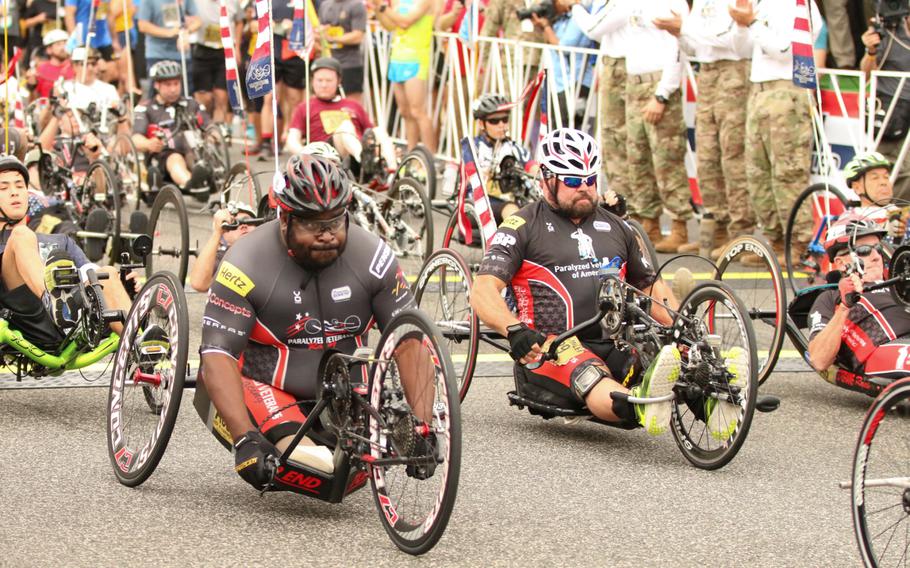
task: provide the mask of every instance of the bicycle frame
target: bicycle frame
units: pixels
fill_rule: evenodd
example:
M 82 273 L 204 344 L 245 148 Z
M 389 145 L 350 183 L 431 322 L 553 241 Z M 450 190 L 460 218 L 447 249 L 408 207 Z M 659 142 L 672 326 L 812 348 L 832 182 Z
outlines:
M 80 369 L 95 363 L 114 352 L 119 345 L 120 339 L 119 335 L 113 333 L 102 341 L 96 348 L 88 352 L 80 352 L 79 342 L 71 339 L 56 355 L 46 352 L 23 337 L 22 333 L 9 327 L 9 322 L 5 319 L 0 319 L 0 344 L 5 344 L 23 355 L 31 361 L 51 371 Z M 21 373 L 17 371 L 17 379 L 21 381 Z

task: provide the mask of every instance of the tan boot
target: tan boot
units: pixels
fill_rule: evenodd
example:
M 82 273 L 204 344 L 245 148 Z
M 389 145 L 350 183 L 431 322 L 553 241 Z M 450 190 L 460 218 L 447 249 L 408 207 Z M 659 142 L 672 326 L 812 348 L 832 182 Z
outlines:
M 685 253 L 691 253 L 698 254 L 699 250 L 700 250 L 700 246 L 699 242 L 690 242 L 682 245 L 678 248 L 678 253 L 682 254 Z
M 651 219 L 639 217 L 634 217 L 642 226 L 652 244 L 653 244 L 663 239 L 661 234 L 659 219 L 655 218 Z
M 655 243 L 655 248 L 657 252 L 664 253 L 678 253 L 680 246 L 688 243 L 688 232 L 685 220 L 674 220 L 672 223 L 671 233 L 665 238 Z
M 682 301 L 689 293 L 693 289 L 695 284 L 693 276 L 690 270 L 685 267 L 681 267 L 674 273 L 671 284 L 671 289 L 677 301 Z

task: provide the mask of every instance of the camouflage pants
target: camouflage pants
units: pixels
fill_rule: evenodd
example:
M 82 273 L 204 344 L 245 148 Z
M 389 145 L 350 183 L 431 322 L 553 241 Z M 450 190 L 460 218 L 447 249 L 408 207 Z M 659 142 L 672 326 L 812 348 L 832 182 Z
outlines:
M 636 77 L 630 77 L 626 87 L 626 116 L 629 192 L 627 198 L 633 213 L 645 218 L 656 218 L 665 207 L 674 220 L 688 220 L 693 213 L 689 202 L 691 196 L 685 164 L 686 148 L 686 128 L 683 120 L 681 94 L 677 90 L 669 99 L 660 122 L 651 125 L 644 120 L 642 112 L 646 104 L 653 99 L 659 77 L 638 82 Z
M 629 196 L 628 174 L 627 170 L 625 97 L 626 81 L 625 59 L 602 56 L 603 67 L 599 80 L 599 95 L 600 141 L 608 188 L 617 193 L 625 196 Z
M 808 185 L 811 155 L 811 129 L 809 101 L 805 90 L 796 87 L 789 79 L 752 84 L 748 104 L 746 131 L 746 158 L 748 189 L 756 217 L 769 240 L 779 240 L 783 238 L 788 215 L 799 193 Z M 803 229 L 798 236 L 802 242 L 808 242 L 811 231 L 811 220 L 796 224 Z
M 697 78 L 698 96 L 695 131 L 698 183 L 706 210 L 714 215 L 719 227 L 725 227 L 732 236 L 751 233 L 755 226 L 755 220 L 749 201 L 744 158 L 746 111 L 743 101 L 748 100 L 749 86 L 749 60 L 739 61 L 721 61 L 709 64 L 702 64 Z

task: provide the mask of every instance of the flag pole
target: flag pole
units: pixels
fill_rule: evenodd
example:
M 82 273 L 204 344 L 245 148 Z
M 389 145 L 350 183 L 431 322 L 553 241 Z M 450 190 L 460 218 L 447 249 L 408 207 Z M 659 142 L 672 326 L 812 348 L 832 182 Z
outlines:
M 188 76 L 186 62 L 186 52 L 181 48 L 180 43 L 184 36 L 186 30 L 184 26 L 185 19 L 185 15 L 181 7 L 181 1 L 179 0 L 177 2 L 179 31 L 177 39 L 177 47 L 180 54 L 183 86 L 183 97 L 190 97 L 191 95 L 188 88 Z M 187 48 L 189 39 L 187 34 L 187 44 Z
M 9 78 L 8 76 L 3 86 L 5 90 L 4 97 L 4 153 L 9 154 L 9 108 L 10 104 L 9 97 Z M 8 71 L 8 47 L 9 43 L 8 34 L 8 27 L 4 26 L 4 43 L 3 66 L 4 70 Z M 3 0 L 2 11 L 2 15 L 3 23 L 7 21 L 8 4 L 9 0 Z
M 270 73 L 272 85 L 272 108 L 273 134 L 272 139 L 274 154 L 275 176 L 279 175 L 280 171 L 280 167 L 278 142 L 280 135 L 278 128 L 277 86 L 275 64 L 275 42 L 274 25 L 271 0 L 267 0 L 269 24 L 269 33 L 273 35 L 269 39 L 270 51 Z M 286 117 L 285 120 L 290 120 L 290 117 Z
M 133 22 L 128 10 L 127 0 L 123 0 L 123 11 L 121 15 L 124 23 L 124 33 L 126 46 L 127 68 L 127 79 L 128 111 L 130 122 L 132 124 L 134 112 L 133 97 L 132 91 L 134 78 L 133 67 L 133 63 L 131 51 L 131 33 Z M 111 33 L 117 33 L 113 29 Z
M 82 64 L 82 68 L 80 76 L 80 83 L 84 84 L 87 70 L 88 58 L 88 51 L 95 36 L 95 26 L 94 22 L 96 2 L 98 0 L 93 0 L 90 5 L 90 9 L 88 21 L 88 29 L 85 41 L 84 50 L 84 55 Z

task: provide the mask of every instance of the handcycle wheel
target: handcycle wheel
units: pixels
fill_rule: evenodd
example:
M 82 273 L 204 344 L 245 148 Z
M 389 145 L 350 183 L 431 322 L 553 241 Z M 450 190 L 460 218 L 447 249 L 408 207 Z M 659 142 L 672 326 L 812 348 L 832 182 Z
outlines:
M 633 219 L 626 219 L 627 224 L 632 228 L 643 254 L 645 255 L 645 259 L 650 265 L 655 271 L 660 264 L 657 252 L 653 244 L 650 240 L 645 230 L 641 224 Z
M 748 314 L 752 319 L 758 357 L 758 384 L 762 385 L 770 376 L 779 357 L 785 335 L 787 300 L 781 270 L 776 257 L 771 247 L 763 237 L 749 236 L 742 236 L 735 239 L 726 246 L 718 262 L 716 279 L 723 281 L 734 290 L 745 306 Z M 744 267 L 742 261 L 747 258 L 758 258 L 761 262 L 759 266 Z
M 479 339 L 479 322 L 470 302 L 470 293 L 473 286 L 473 279 L 469 267 L 457 252 L 447 249 L 438 249 L 429 257 L 418 275 L 414 290 L 415 298 L 420 309 L 432 319 L 441 332 L 446 347 L 453 361 L 458 390 L 459 398 L 463 402 L 470 386 L 477 359 Z
M 225 203 L 231 201 L 240 203 L 244 203 L 254 208 L 258 207 L 261 197 L 261 189 L 255 174 L 251 172 L 246 163 L 240 162 L 231 167 L 226 177 L 224 184 L 221 188 L 222 201 Z
M 204 162 L 212 168 L 212 179 L 215 189 L 224 187 L 225 181 L 230 170 L 230 159 L 227 145 L 219 127 L 213 124 L 204 130 L 204 141 L 201 147 Z
M 864 564 L 869 567 L 899 565 L 905 561 L 910 538 L 906 530 L 910 507 L 910 477 L 905 467 L 910 456 L 906 442 L 907 418 L 910 414 L 910 380 L 904 379 L 891 384 L 878 395 L 867 412 L 857 441 L 852 468 L 851 506 L 854 531 Z
M 142 202 L 141 198 L 142 161 L 136 148 L 130 136 L 125 134 L 118 134 L 110 144 L 109 151 L 111 155 L 113 169 L 120 188 L 121 200 L 125 205 L 131 197 L 135 199 L 134 209 L 138 211 Z
M 683 300 L 679 310 L 681 316 L 673 323 L 682 338 L 703 337 L 707 334 L 719 336 L 719 351 L 730 371 L 732 356 L 741 348 L 747 369 L 738 369 L 736 382 L 739 389 L 739 403 L 727 406 L 721 404 L 708 394 L 713 389 L 698 370 L 690 371 L 681 379 L 687 383 L 672 404 L 671 429 L 678 446 L 686 458 L 698 468 L 711 470 L 721 468 L 736 456 L 748 433 L 756 406 L 758 360 L 755 350 L 755 339 L 750 317 L 742 302 L 726 284 L 719 282 L 706 282 L 699 285 Z M 735 429 L 724 439 L 715 439 L 709 430 L 708 401 L 715 405 L 713 411 L 732 414 L 721 415 Z M 684 370 L 688 355 L 692 351 L 687 351 L 683 358 Z M 681 317 L 690 319 L 687 324 Z
M 115 475 L 121 484 L 132 487 L 138 486 L 146 480 L 156 468 L 165 450 L 176 421 L 183 391 L 187 365 L 189 330 L 186 300 L 182 288 L 172 273 L 158 273 L 148 281 L 137 296 L 129 313 L 115 359 L 108 401 L 107 435 L 109 455 Z M 136 338 L 152 326 L 159 326 L 162 330 L 168 345 L 150 360 L 146 353 L 141 353 Z M 149 395 L 154 401 L 157 408 L 150 408 Z
M 153 204 L 149 219 L 149 233 L 153 242 L 151 253 L 146 259 L 146 276 L 150 277 L 157 272 L 165 270 L 175 274 L 180 283 L 186 283 L 189 251 L 189 224 L 187 210 L 182 196 L 176 186 L 168 184 L 161 188 Z
M 785 231 L 784 254 L 788 280 L 791 288 L 795 292 L 808 287 L 826 283 L 825 277 L 829 269 L 829 262 L 824 249 L 824 245 L 828 229 L 846 209 L 849 203 L 842 191 L 828 183 L 819 183 L 808 186 L 797 198 L 790 212 Z M 801 254 L 794 249 L 797 227 L 812 226 L 812 236 L 809 243 L 803 243 L 807 251 Z
M 424 313 L 409 309 L 395 317 L 383 332 L 374 354 L 376 361 L 370 369 L 369 390 L 370 411 L 369 420 L 371 464 L 370 468 L 372 492 L 381 521 L 391 539 L 401 550 L 414 555 L 423 554 L 434 546 L 445 530 L 455 502 L 460 471 L 461 453 L 460 410 L 451 359 L 443 346 L 439 332 Z M 427 456 L 422 463 L 410 465 L 383 463 L 386 459 L 417 458 Z
M 422 145 L 417 145 L 402 158 L 396 173 L 396 178 L 409 178 L 414 179 L 421 183 L 425 189 L 427 195 L 430 200 L 435 199 L 437 190 L 437 174 L 434 157 L 428 149 Z
M 470 226 L 471 234 L 471 243 L 467 245 L 466 238 L 459 227 L 458 222 L 459 213 L 457 209 L 450 217 L 443 235 L 442 247 L 455 251 L 460 255 L 472 272 L 478 272 L 486 247 L 486 243 L 482 237 L 480 220 L 473 207 L 465 203 L 465 213 Z
M 84 229 L 108 234 L 105 238 L 95 237 L 84 237 L 83 241 L 85 253 L 89 260 L 96 262 L 103 257 L 110 239 L 111 245 L 110 256 L 112 263 L 119 260 L 120 244 L 120 233 L 128 231 L 128 218 L 125 214 L 116 177 L 108 164 L 102 160 L 92 162 L 87 171 L 78 195 L 78 200 L 82 208 L 81 224 Z M 87 223 L 94 211 L 99 209 L 104 210 L 108 217 L 107 224 L 103 227 Z
M 387 194 L 388 199 L 380 201 L 381 210 L 392 230 L 386 239 L 399 256 L 399 262 L 404 264 L 407 272 L 407 268 L 417 269 L 433 250 L 433 222 L 431 205 L 421 184 L 412 178 L 402 178 L 395 181 Z M 412 262 L 406 262 L 408 258 Z

